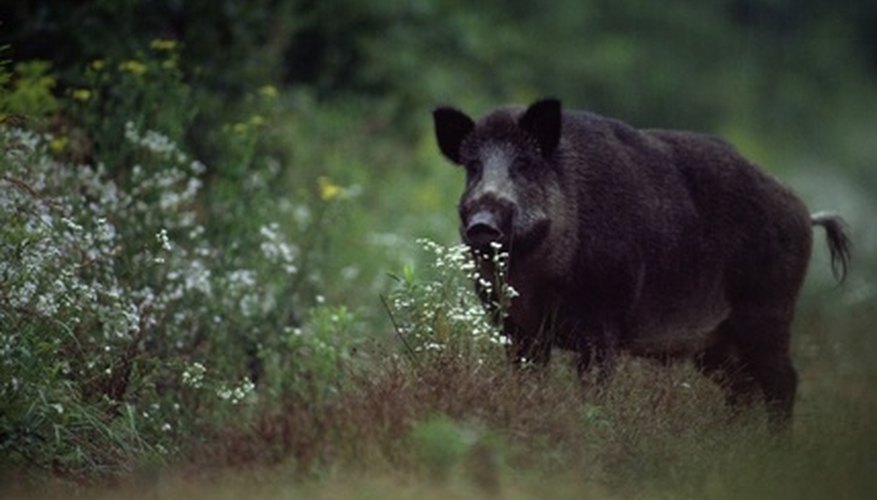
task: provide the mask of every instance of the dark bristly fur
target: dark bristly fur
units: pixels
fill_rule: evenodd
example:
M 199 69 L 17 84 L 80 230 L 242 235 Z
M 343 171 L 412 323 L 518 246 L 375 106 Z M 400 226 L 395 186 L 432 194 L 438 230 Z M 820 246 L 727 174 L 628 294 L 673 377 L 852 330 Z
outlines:
M 510 253 L 509 281 L 520 294 L 512 303 L 503 327 L 513 342 L 512 357 L 547 364 L 553 346 L 578 351 L 581 374 L 586 373 L 594 359 L 603 377 L 610 373 L 617 350 L 662 358 L 693 357 L 705 374 L 721 376 L 731 401 L 745 401 L 758 389 L 764 394 L 773 421 L 782 428 L 791 418 L 798 379 L 789 355 L 790 325 L 811 252 L 812 224 L 825 227 L 835 276 L 842 281 L 850 263 L 850 243 L 840 216 L 810 213 L 792 191 L 754 165 L 721 139 L 690 132 L 636 129 L 620 121 L 581 111 L 562 111 L 559 100 L 544 99 L 526 108 L 499 108 L 477 122 L 452 107 L 437 108 L 434 113 L 437 141 L 444 156 L 466 168 L 466 186 L 459 205 L 462 238 L 476 250 L 486 250 L 497 243 Z M 495 276 L 486 259 L 480 269 L 486 278 Z

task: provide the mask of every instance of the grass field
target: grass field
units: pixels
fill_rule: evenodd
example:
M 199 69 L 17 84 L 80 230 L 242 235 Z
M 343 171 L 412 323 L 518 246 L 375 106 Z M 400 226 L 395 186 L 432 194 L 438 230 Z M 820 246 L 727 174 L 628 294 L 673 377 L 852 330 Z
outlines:
M 376 362 L 350 376 L 350 381 L 330 403 L 314 409 L 306 400 L 288 401 L 241 427 L 230 425 L 213 434 L 196 437 L 187 457 L 167 466 L 139 464 L 131 474 L 107 484 L 83 485 L 58 480 L 34 489 L 16 487 L 7 476 L 5 498 L 68 498 L 72 490 L 87 498 L 497 498 L 871 498 L 877 489 L 877 407 L 873 367 L 838 363 L 819 352 L 834 340 L 820 346 L 817 323 L 799 334 L 795 355 L 801 376 L 800 395 L 791 436 L 777 437 L 766 430 L 764 413 L 758 406 L 741 414 L 731 414 L 718 388 L 686 363 L 671 366 L 625 358 L 616 377 L 605 386 L 582 389 L 567 358 L 560 356 L 545 373 L 513 371 L 498 358 L 474 364 L 440 356 L 416 367 L 403 360 Z M 849 334 L 873 348 L 865 321 Z M 874 309 L 869 305 L 848 311 L 852 319 Z M 799 323 L 814 319 L 804 312 Z

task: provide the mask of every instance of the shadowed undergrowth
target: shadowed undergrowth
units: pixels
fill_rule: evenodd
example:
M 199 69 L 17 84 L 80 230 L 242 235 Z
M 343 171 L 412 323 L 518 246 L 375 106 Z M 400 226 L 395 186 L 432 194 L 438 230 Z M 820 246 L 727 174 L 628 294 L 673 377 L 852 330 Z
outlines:
M 791 438 L 778 438 L 769 434 L 761 407 L 734 416 L 725 406 L 720 390 L 688 364 L 665 366 L 644 360 L 623 359 L 617 376 L 606 386 L 582 388 L 568 363 L 554 362 L 546 372 L 511 370 L 499 357 L 475 364 L 440 356 L 416 367 L 399 358 L 355 374 L 330 402 L 316 408 L 304 400 L 290 400 L 243 425 L 229 426 L 200 437 L 182 468 L 167 469 L 145 466 L 113 493 L 135 488 L 137 496 L 158 493 L 168 498 L 203 497 L 233 498 L 244 493 L 249 497 L 358 498 L 456 495 L 465 498 L 500 493 L 511 498 L 562 498 L 575 494 L 601 497 L 696 498 L 821 498 L 837 495 L 843 498 L 865 498 L 875 486 L 873 403 L 848 399 L 841 404 L 814 390 L 806 390 Z M 49 487 L 43 494 L 61 496 L 66 492 Z
M 380 489 L 383 479 L 388 485 L 419 484 L 415 489 L 449 488 L 460 493 L 512 491 L 525 496 L 540 493 L 535 483 L 557 484 L 558 494 L 568 488 L 623 496 L 714 497 L 820 497 L 841 493 L 843 497 L 865 497 L 875 481 L 868 478 L 875 464 L 872 450 L 877 436 L 868 424 L 871 408 L 849 400 L 842 407 L 826 408 L 817 400 L 802 400 L 799 420 L 790 441 L 767 433 L 763 411 L 758 407 L 735 417 L 725 406 L 720 390 L 688 364 L 668 367 L 641 360 L 624 360 L 618 376 L 606 386 L 582 389 L 567 365 L 557 362 L 547 373 L 515 372 L 499 361 L 471 366 L 447 358 L 415 370 L 396 361 L 359 376 L 333 403 L 316 411 L 305 403 L 292 401 L 245 428 L 221 432 L 193 454 L 193 471 L 215 470 L 217 464 L 253 472 L 266 465 L 281 478 L 295 471 L 312 478 L 331 478 L 324 487 L 348 495 L 357 491 L 357 484 Z

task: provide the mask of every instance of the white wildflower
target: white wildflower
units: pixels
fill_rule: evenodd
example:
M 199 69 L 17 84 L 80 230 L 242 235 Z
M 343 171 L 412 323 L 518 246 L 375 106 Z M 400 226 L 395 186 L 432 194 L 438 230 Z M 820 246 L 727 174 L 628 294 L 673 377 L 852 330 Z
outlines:
M 141 135 L 133 122 L 129 121 L 125 125 L 125 138 L 133 144 L 140 146 L 149 151 L 166 160 L 172 160 L 180 164 L 184 163 L 187 159 L 185 154 L 181 152 L 177 144 L 164 134 L 152 130 L 148 130 Z
M 156 239 L 160 244 L 162 249 L 166 251 L 171 251 L 172 247 L 171 246 L 171 242 L 168 236 L 167 230 L 163 227 L 156 235 Z
M 83 227 L 67 217 L 62 217 L 61 221 L 67 228 L 74 232 L 81 232 L 83 229 Z
M 242 402 L 246 399 L 253 393 L 255 386 L 248 378 L 244 378 L 238 386 L 230 387 L 224 385 L 217 389 L 216 393 L 217 397 L 224 401 L 229 401 L 231 404 L 236 405 Z
M 112 242 L 116 236 L 116 231 L 114 226 L 108 222 L 105 217 L 101 217 L 96 220 L 96 238 L 99 242 L 108 243 Z
M 211 270 L 206 267 L 202 260 L 196 259 L 191 261 L 184 277 L 184 285 L 187 290 L 194 290 L 199 291 L 207 295 L 211 293 L 212 289 L 211 280 Z
M 197 175 L 201 175 L 205 173 L 207 169 L 206 165 L 200 161 L 196 160 L 191 162 L 190 166 L 190 170 L 193 174 Z
M 242 288 L 251 288 L 255 286 L 256 282 L 256 274 L 254 270 L 242 269 L 240 270 L 236 270 L 229 273 L 227 278 L 231 285 Z
M 200 362 L 194 362 L 182 373 L 182 383 L 187 386 L 192 387 L 197 389 L 201 387 L 207 370 Z
M 50 292 L 47 292 L 40 295 L 37 299 L 36 308 L 39 314 L 49 317 L 54 315 L 59 311 L 59 306 L 56 300 L 56 296 Z

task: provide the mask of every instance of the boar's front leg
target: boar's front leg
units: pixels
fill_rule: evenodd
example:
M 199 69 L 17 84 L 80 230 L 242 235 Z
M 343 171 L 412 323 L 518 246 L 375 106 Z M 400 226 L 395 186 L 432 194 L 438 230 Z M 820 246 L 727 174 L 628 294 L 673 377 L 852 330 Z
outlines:
M 592 367 L 596 366 L 597 371 L 596 376 L 597 383 L 603 384 L 615 373 L 617 364 L 619 329 L 613 322 L 605 321 L 597 324 L 590 328 L 585 328 L 580 331 L 576 348 L 577 354 L 576 368 L 580 379 L 584 381 L 591 371 Z
M 511 339 L 511 343 L 508 347 L 507 351 L 511 361 L 517 366 L 521 367 L 530 364 L 540 367 L 544 367 L 549 363 L 551 355 L 551 341 L 540 334 L 524 331 L 518 328 L 511 327 L 506 329 L 506 335 Z

